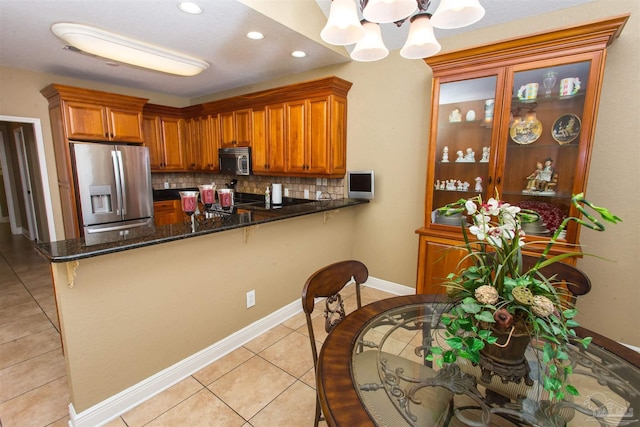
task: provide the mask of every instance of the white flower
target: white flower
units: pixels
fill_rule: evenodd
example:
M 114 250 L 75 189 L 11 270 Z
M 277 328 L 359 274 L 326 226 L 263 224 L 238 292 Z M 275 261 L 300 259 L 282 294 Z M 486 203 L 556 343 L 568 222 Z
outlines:
M 498 216 L 500 212 L 500 202 L 493 198 L 490 198 L 485 205 L 483 205 L 484 208 L 487 214 L 493 216 Z
M 472 215 L 476 213 L 477 209 L 477 206 L 473 200 L 468 200 L 465 202 L 465 206 L 467 210 L 468 215 Z

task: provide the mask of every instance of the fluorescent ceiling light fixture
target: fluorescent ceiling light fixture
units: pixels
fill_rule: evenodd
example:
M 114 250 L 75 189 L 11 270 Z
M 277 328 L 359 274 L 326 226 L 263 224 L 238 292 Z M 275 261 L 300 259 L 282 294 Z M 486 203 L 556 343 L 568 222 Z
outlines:
M 291 56 L 295 57 L 296 58 L 303 58 L 307 56 L 305 52 L 303 51 L 293 51 L 292 53 L 291 51 Z
M 201 7 L 197 4 L 192 2 L 186 1 L 184 2 L 180 2 L 178 5 L 179 9 L 183 11 L 184 12 L 191 14 L 199 14 L 203 11 Z
M 246 34 L 246 37 L 252 40 L 260 40 L 264 39 L 264 35 L 262 33 L 255 31 L 251 31 Z
M 194 76 L 209 68 L 209 64 L 203 60 L 161 47 L 86 25 L 70 23 L 58 23 L 51 26 L 51 31 L 58 37 L 81 51 L 123 63 L 167 73 L 182 76 Z

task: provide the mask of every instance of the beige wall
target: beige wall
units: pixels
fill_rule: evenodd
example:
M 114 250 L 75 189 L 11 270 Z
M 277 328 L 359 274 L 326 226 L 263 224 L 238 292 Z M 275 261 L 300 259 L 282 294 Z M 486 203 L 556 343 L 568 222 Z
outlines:
M 55 290 L 60 316 L 70 386 L 75 410 L 80 412 L 186 358 L 300 298 L 302 287 L 307 277 L 318 268 L 333 262 L 351 257 L 351 236 L 357 214 L 366 204 L 333 212 L 325 224 L 322 213 L 261 225 L 253 231 L 245 244 L 241 229 L 81 260 L 77 269 L 74 286 L 69 288 L 66 264 L 54 264 Z M 246 291 L 255 290 L 256 306 L 246 310 Z

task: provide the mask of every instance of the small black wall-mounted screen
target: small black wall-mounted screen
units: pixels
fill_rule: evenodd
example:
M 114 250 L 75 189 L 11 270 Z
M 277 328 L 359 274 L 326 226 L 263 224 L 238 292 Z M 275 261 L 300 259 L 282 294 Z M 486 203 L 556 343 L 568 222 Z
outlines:
M 373 199 L 375 190 L 374 181 L 374 171 L 348 171 L 347 175 L 348 197 L 358 199 Z

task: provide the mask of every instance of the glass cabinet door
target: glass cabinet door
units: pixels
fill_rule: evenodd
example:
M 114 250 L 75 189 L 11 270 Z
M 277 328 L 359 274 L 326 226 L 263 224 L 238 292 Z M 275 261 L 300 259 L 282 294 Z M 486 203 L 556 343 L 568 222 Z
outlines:
M 580 175 L 578 168 L 581 163 L 581 128 L 585 105 L 585 94 L 588 83 L 591 61 L 586 61 L 514 72 L 513 77 L 512 93 L 508 126 L 508 131 L 501 137 L 504 155 L 500 162 L 505 170 L 497 175 L 502 177 L 500 198 L 512 204 L 538 212 L 542 218 L 536 223 L 522 225 L 527 234 L 550 236 L 570 212 L 572 195 L 575 188 L 581 188 L 584 183 L 575 184 L 576 177 Z
M 431 223 L 460 226 L 460 218 L 437 215 L 436 209 L 460 199 L 472 197 L 479 194 L 485 196 L 494 156 L 492 144 L 494 127 L 493 128 L 497 81 L 497 75 L 442 83 L 439 86 L 439 99 L 435 149 L 433 171 L 433 187 L 431 203 L 432 214 Z

